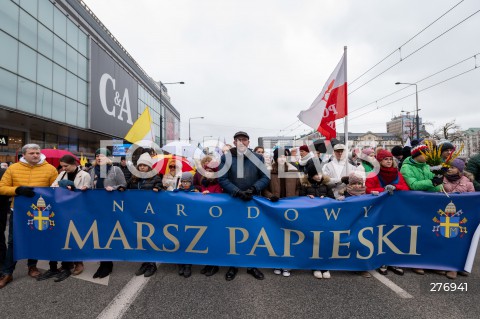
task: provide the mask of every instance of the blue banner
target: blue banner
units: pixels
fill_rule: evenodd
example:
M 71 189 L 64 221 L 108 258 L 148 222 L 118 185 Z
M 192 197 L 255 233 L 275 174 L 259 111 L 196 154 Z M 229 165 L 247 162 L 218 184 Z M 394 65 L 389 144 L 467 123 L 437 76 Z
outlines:
M 246 203 L 223 194 L 182 193 L 133 190 L 109 192 L 103 190 L 71 191 L 60 188 L 35 188 L 35 198 L 17 196 L 15 200 L 14 223 L 15 259 L 28 258 L 63 261 L 93 260 L 150 261 L 174 263 L 249 267 L 247 266 L 296 269 L 369 270 L 385 265 L 431 269 L 458 270 L 471 269 L 480 230 L 480 193 L 450 194 L 407 191 L 377 196 L 369 195 L 350 197 L 343 201 L 303 197 L 287 198 L 274 203 L 260 196 Z

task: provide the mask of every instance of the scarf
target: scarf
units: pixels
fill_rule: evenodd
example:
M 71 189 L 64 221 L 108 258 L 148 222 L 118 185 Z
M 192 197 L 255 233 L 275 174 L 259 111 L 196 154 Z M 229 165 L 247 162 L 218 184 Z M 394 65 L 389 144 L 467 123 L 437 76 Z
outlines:
M 100 171 L 101 165 L 97 165 L 94 167 L 95 179 L 96 183 L 94 188 L 101 189 L 105 188 L 104 183 L 105 178 L 101 178 L 100 175 Z M 109 172 L 112 166 L 113 165 L 107 164 L 106 166 L 107 172 L 107 176 Z
M 366 192 L 366 188 L 367 187 L 363 186 L 360 188 L 353 188 L 353 186 L 348 184 L 346 189 L 349 194 L 353 196 L 362 195 L 364 195 Z
M 379 177 L 381 182 L 385 183 L 383 186 L 391 184 L 398 178 L 398 169 L 394 167 L 389 167 L 389 168 L 381 166 L 380 169 L 379 173 Z
M 445 178 L 450 182 L 455 182 L 461 179 L 462 176 L 460 174 L 448 175 L 450 174 L 445 174 Z
M 313 154 L 309 153 L 304 157 L 299 160 L 300 167 L 301 166 L 305 166 L 310 159 L 313 158 Z
M 75 180 L 75 178 L 79 171 L 79 168 L 77 167 L 74 172 L 70 173 L 67 173 L 67 176 L 68 180 L 73 181 Z

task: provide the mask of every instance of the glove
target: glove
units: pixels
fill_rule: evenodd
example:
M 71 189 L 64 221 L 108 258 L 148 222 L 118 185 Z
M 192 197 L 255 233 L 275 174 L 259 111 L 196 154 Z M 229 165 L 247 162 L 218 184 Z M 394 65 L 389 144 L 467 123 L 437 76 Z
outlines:
M 273 197 L 270 197 L 270 201 L 273 202 L 278 202 L 279 201 L 279 197 L 275 196 L 271 196 Z
M 121 186 L 116 189 L 121 192 L 125 191 L 125 187 Z
M 440 171 L 442 169 L 442 165 L 438 165 L 434 166 L 430 166 L 430 171 Z
M 433 186 L 437 186 L 443 184 L 443 177 L 439 176 L 434 176 L 436 177 L 432 178 L 432 182 Z
M 21 186 L 16 188 L 15 193 L 18 195 L 29 197 L 33 197 L 35 196 L 35 192 L 33 191 L 33 187 L 32 187 Z
M 349 177 L 347 176 L 345 176 L 341 178 L 341 182 L 348 185 L 349 181 Z
M 393 195 L 393 193 L 396 188 L 394 185 L 386 185 L 385 187 L 385 191 L 386 191 L 391 195 Z
M 342 196 L 338 196 L 336 199 L 339 201 L 344 201 L 345 200 L 345 196 L 341 195 Z
M 255 194 L 257 194 L 257 188 L 256 190 L 255 186 L 251 186 L 251 187 L 247 189 L 247 192 L 249 192 L 253 195 L 252 196 Z
M 253 193 L 252 195 L 251 191 L 247 190 L 248 191 L 240 191 L 237 193 L 237 197 L 244 201 L 250 201 L 253 197 Z

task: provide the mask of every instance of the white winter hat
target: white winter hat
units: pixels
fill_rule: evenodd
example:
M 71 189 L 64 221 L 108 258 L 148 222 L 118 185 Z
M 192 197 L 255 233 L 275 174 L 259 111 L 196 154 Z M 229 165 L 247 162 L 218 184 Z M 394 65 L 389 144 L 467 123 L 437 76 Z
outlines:
M 143 164 L 151 168 L 152 168 L 153 164 L 153 163 L 152 159 L 149 153 L 142 153 L 137 162 L 137 168 L 138 166 L 138 165 Z

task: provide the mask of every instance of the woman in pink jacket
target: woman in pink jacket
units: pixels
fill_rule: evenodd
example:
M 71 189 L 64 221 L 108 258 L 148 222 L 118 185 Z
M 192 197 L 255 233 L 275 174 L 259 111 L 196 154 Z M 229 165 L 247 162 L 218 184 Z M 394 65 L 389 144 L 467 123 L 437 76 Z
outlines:
M 463 172 L 466 163 L 462 160 L 457 158 L 452 161 L 452 162 L 450 167 L 444 177 L 444 181 L 443 185 L 445 192 L 450 193 L 455 193 L 474 192 L 474 186 L 470 179 L 465 176 Z M 445 276 L 450 279 L 454 279 L 458 276 L 456 271 L 447 271 Z M 467 276 L 468 273 L 461 271 L 463 272 L 458 272 L 460 275 Z
M 453 160 L 451 166 L 445 175 L 443 184 L 444 190 L 448 193 L 454 193 L 475 192 L 474 187 L 472 181 L 463 174 L 464 166 L 465 168 L 465 162 L 462 160 L 457 158 Z

